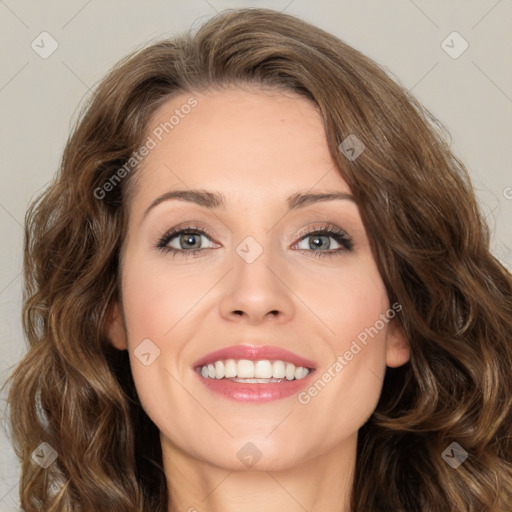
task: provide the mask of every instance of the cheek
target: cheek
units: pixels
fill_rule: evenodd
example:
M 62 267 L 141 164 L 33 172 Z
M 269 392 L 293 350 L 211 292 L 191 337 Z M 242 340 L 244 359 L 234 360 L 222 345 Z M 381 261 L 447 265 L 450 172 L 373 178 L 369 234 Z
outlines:
M 385 288 L 374 262 L 368 259 L 330 278 L 329 285 L 324 287 L 324 293 L 318 286 L 309 297 L 316 297 L 316 302 L 312 301 L 322 314 L 322 319 L 329 329 L 329 333 L 324 337 L 325 352 L 330 354 L 312 384 L 297 399 L 317 421 L 338 425 L 348 432 L 357 430 L 369 417 L 375 409 L 381 392 L 386 366 L 386 337 L 390 320 L 395 314 L 390 315 L 390 306 Z
M 135 254 L 126 262 L 123 273 L 123 304 L 127 326 L 132 343 L 147 338 L 163 341 L 167 339 L 173 329 L 181 322 L 212 286 L 215 282 L 215 276 L 205 275 L 185 267 L 174 264 L 169 260 L 172 256 L 164 256 L 160 258 L 139 256 Z
M 185 370 L 180 364 L 187 343 L 196 333 L 201 320 L 193 306 L 204 303 L 200 301 L 218 280 L 216 276 L 207 275 L 167 263 L 164 257 L 161 261 L 138 255 L 134 250 L 125 261 L 122 286 L 123 292 L 123 307 L 128 335 L 131 369 L 137 392 L 144 410 L 161 430 L 166 428 L 179 429 L 180 425 L 172 411 L 190 408 L 190 397 L 183 389 L 181 384 Z
M 326 444 L 337 441 L 341 437 L 346 437 L 355 432 L 367 421 L 374 411 L 380 396 L 386 367 L 385 362 L 385 344 L 386 328 L 369 337 L 363 344 L 357 337 L 338 338 L 332 347 L 334 355 L 328 365 L 318 371 L 310 386 L 298 395 L 298 401 L 303 407 L 303 414 L 315 418 L 315 423 L 319 425 L 332 425 L 332 429 L 326 436 L 324 440 Z
M 369 257 L 359 257 L 342 266 L 329 274 L 318 275 L 313 279 L 304 280 L 302 286 L 302 296 L 306 297 L 311 310 L 324 324 L 327 339 L 333 350 L 338 354 L 345 352 L 350 346 L 350 342 L 359 336 L 364 337 L 366 331 L 372 328 L 389 307 L 389 303 L 386 290 L 374 261 Z M 379 324 L 381 331 L 384 327 Z

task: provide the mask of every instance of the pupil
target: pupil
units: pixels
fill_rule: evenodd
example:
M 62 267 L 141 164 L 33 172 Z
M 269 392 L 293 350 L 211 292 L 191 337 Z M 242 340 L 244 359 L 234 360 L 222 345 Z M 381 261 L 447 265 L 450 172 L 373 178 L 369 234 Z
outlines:
M 328 239 L 325 235 L 322 235 L 314 237 L 310 243 L 310 247 L 313 248 L 318 248 L 323 246 L 324 245 L 329 245 L 328 243 Z M 323 243 L 326 241 L 323 239 L 327 239 L 327 243 Z
M 196 235 L 192 234 L 185 234 L 187 235 L 182 235 L 181 240 L 182 244 L 188 245 L 189 247 L 192 246 L 197 245 L 198 240 L 196 240 Z

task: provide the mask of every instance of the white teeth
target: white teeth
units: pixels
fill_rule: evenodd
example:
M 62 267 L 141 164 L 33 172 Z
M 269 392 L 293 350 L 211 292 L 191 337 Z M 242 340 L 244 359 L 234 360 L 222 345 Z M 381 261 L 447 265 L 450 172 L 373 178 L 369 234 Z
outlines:
M 236 378 L 232 379 L 234 382 L 247 383 L 267 383 L 280 382 L 280 380 L 279 379 L 271 378 L 262 378 L 256 379 L 258 378 L 251 379 L 247 379 Z
M 225 373 L 224 377 L 227 378 L 232 378 L 237 376 L 237 365 L 235 360 L 231 359 L 225 361 L 224 365 L 225 367 Z
M 204 378 L 219 379 L 225 378 L 232 379 L 236 382 L 252 383 L 279 382 L 283 380 L 299 380 L 305 377 L 309 374 L 310 370 L 304 367 L 297 367 L 293 364 L 280 360 L 273 361 L 267 360 L 262 360 L 254 361 L 243 359 L 237 361 L 233 359 L 229 359 L 224 361 L 220 360 L 201 367 L 201 374 Z
M 309 373 L 307 369 L 308 368 L 298 367 L 295 369 L 295 373 L 294 377 L 298 380 L 304 378 Z
M 286 366 L 284 362 L 282 361 L 275 361 L 273 364 L 273 372 L 272 377 L 277 378 L 284 378 L 286 373 Z
M 248 360 L 243 360 L 243 359 L 238 361 L 237 366 L 237 376 L 240 378 L 254 378 L 255 376 L 254 368 L 254 364 L 252 361 Z
M 220 379 L 224 377 L 225 373 L 225 367 L 223 362 L 221 361 L 217 361 L 215 364 L 215 378 Z
M 257 378 L 262 378 L 267 379 L 273 377 L 273 371 L 272 364 L 267 360 L 261 360 L 255 362 L 254 367 L 254 376 Z

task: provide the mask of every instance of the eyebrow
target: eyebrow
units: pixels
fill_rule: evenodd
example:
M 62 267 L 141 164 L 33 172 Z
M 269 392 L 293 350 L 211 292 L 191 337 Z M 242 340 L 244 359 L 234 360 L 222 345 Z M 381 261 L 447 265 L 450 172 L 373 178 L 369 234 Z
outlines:
M 154 208 L 158 205 L 166 201 L 175 199 L 188 202 L 194 203 L 207 208 L 212 209 L 225 208 L 226 204 L 225 198 L 221 193 L 202 190 L 176 190 L 165 193 L 154 200 L 144 212 L 143 219 Z M 289 210 L 297 209 L 319 202 L 335 200 L 348 200 L 355 203 L 354 197 L 347 193 L 341 192 L 319 193 L 307 193 L 296 193 L 287 198 L 287 205 Z

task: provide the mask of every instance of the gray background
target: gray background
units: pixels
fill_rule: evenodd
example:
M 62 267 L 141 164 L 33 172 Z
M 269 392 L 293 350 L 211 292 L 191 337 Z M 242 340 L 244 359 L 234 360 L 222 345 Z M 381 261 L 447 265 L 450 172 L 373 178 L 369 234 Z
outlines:
M 297 15 L 333 33 L 381 64 L 419 99 L 451 132 L 453 150 L 468 167 L 484 211 L 494 233 L 492 250 L 508 267 L 512 267 L 512 237 L 509 224 L 512 218 L 512 62 L 512 0 L 433 1 L 429 0 L 256 1 L 200 0 L 102 1 L 96 0 L 44 1 L 0 0 L 0 43 L 2 50 L 0 90 L 2 157 L 1 161 L 0 216 L 2 239 L 0 246 L 0 384 L 26 350 L 20 325 L 23 219 L 28 203 L 48 182 L 56 170 L 70 127 L 77 117 L 78 107 L 111 66 L 124 55 L 149 41 L 172 35 L 200 23 L 224 8 L 250 6 L 269 7 Z M 0 432 L 0 512 L 18 511 L 17 498 L 18 464 L 5 433 Z M 46 30 L 58 44 L 57 50 L 44 60 L 31 46 L 32 42 L 50 49 L 48 38 L 42 44 L 40 34 Z M 459 54 L 464 42 L 456 36 L 442 42 L 455 30 L 470 46 L 454 59 L 444 49 Z M 5 396 L 1 396 L 1 410 L 5 412 Z

